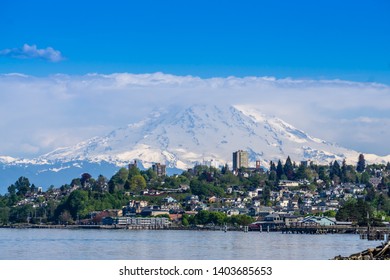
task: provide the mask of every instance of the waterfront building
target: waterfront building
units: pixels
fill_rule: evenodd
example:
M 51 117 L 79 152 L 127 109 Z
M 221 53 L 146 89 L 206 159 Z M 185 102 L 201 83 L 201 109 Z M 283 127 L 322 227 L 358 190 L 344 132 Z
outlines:
M 115 217 L 117 218 L 109 217 L 105 217 L 102 221 L 103 225 L 114 225 L 129 226 L 150 227 L 150 226 L 155 227 L 166 227 L 170 225 L 171 223 L 168 218 L 163 217 L 159 218 L 154 217 L 148 218 L 150 217 Z

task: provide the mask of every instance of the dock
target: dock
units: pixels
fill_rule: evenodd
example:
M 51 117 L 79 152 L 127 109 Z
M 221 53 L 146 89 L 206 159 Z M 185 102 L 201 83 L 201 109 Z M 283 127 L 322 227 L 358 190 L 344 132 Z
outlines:
M 310 225 L 305 225 L 307 226 L 301 225 L 303 226 L 293 226 L 285 227 L 281 228 L 281 232 L 285 234 L 331 234 L 350 233 L 354 234 L 358 233 L 356 227 L 346 226 L 342 226 L 334 225 L 330 226 Z

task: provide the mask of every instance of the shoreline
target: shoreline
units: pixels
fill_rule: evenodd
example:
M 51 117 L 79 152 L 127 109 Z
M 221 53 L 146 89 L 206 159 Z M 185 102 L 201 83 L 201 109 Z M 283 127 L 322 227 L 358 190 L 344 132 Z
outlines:
M 367 239 L 373 241 L 380 241 L 389 242 L 390 230 L 388 227 L 372 228 L 368 234 L 367 228 L 355 228 L 357 227 L 341 228 L 337 229 L 329 227 L 287 228 L 279 228 L 262 231 L 251 229 L 247 227 L 208 226 L 190 226 L 192 227 L 174 226 L 132 225 L 85 225 L 81 224 L 75 225 L 68 225 L 28 224 L 14 224 L 12 225 L 0 225 L 0 229 L 4 228 L 15 229 L 62 229 L 79 230 L 83 229 L 92 230 L 119 230 L 142 231 L 146 230 L 151 231 L 159 230 L 172 231 L 207 231 L 240 232 L 246 233 L 249 232 L 258 232 L 263 233 L 274 232 L 278 232 L 284 235 L 328 235 L 341 234 L 358 235 L 361 240 Z
M 198 230 L 207 231 L 241 231 L 245 232 L 248 231 L 259 232 L 259 230 L 255 230 L 247 227 L 221 226 L 165 226 L 139 225 L 87 225 L 83 224 L 63 225 L 39 224 L 12 224 L 8 225 L 0 225 L 0 228 L 26 229 L 29 228 L 58 229 L 104 229 L 113 230 L 117 229 L 136 230 L 187 230 L 200 231 Z M 345 227 L 339 229 L 332 227 L 284 227 L 282 228 L 273 228 L 268 230 L 270 232 L 280 232 L 284 234 L 361 234 L 367 232 L 367 228 Z M 390 229 L 387 227 L 373 228 L 373 231 L 390 233 Z M 268 232 L 265 230 L 261 231 L 262 232 Z

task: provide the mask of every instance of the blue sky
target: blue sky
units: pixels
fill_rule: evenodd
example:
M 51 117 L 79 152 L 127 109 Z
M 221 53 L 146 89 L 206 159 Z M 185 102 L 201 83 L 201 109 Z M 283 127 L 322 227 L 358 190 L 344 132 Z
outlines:
M 53 64 L 41 59 L 17 59 L 9 55 L 0 55 L 0 73 L 20 72 L 33 75 L 47 75 L 55 73 L 73 74 L 126 72 L 135 73 L 149 73 L 158 71 L 180 75 L 194 75 L 202 77 L 227 76 L 266 76 L 323 79 L 343 79 L 356 81 L 390 83 L 390 2 L 385 0 L 357 1 L 150 1 L 55 1 L 16 1 L 2 0 L 0 12 L 0 50 L 22 48 L 25 43 L 43 50 L 49 47 L 60 52 L 64 59 Z
M 90 137 L 104 135 L 112 130 L 141 119 L 155 106 L 184 105 L 199 100 L 218 103 L 223 99 L 234 104 L 251 104 L 267 114 L 277 116 L 312 135 L 365 153 L 390 154 L 390 78 L 390 1 L 383 0 L 357 1 L 324 0 L 292 1 L 200 1 L 73 1 L 33 1 L 1 0 L 0 7 L 0 129 L 2 135 L 0 154 L 21 157 L 35 157 L 59 147 L 75 144 Z M 261 77 L 276 77 L 267 80 Z

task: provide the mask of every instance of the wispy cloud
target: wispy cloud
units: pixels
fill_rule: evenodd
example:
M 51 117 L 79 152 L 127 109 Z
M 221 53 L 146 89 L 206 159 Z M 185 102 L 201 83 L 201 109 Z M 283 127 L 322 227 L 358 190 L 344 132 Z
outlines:
M 108 75 L 94 74 L 79 76 L 57 75 L 46 77 L 27 76 L 13 73 L 0 76 L 0 124 L 3 139 L 0 143 L 0 155 L 21 156 L 37 154 L 48 152 L 55 148 L 75 144 L 90 137 L 104 135 L 112 130 L 140 120 L 156 108 L 175 106 L 183 107 L 194 104 L 239 105 L 251 106 L 265 114 L 276 116 L 313 136 L 351 148 L 365 153 L 390 154 L 388 142 L 390 138 L 390 86 L 372 83 L 360 83 L 336 80 L 310 80 L 278 79 L 270 77 L 218 77 L 206 79 L 190 76 L 178 76 L 161 73 L 142 74 L 117 73 Z
M 23 47 L 19 48 L 6 49 L 0 50 L 0 55 L 4 56 L 8 56 L 16 58 L 27 59 L 37 58 L 45 60 L 52 62 L 58 62 L 64 60 L 64 58 L 61 53 L 60 51 L 56 50 L 51 47 L 48 47 L 44 49 L 38 49 L 36 45 L 32 45 L 24 44 Z

